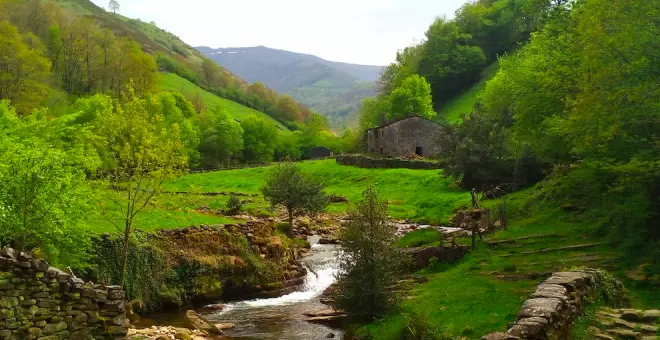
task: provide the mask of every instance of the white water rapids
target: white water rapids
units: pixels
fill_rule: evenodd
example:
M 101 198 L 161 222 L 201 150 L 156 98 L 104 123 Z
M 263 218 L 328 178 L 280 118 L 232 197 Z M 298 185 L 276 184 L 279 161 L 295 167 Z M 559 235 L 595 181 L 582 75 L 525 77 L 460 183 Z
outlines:
M 338 249 L 335 245 L 318 245 L 318 237 L 310 237 L 309 240 L 312 244 L 311 251 L 302 261 L 308 271 L 305 281 L 300 290 L 280 297 L 242 301 L 228 304 L 223 310 L 206 316 L 214 322 L 231 322 L 235 324 L 235 328 L 226 332 L 230 339 L 282 339 L 299 340 L 322 339 L 332 331 L 339 339 L 342 332 L 319 325 L 306 322 L 302 313 L 329 308 L 319 302 L 319 298 L 323 291 L 335 282 L 335 275 L 337 271 L 336 253 Z

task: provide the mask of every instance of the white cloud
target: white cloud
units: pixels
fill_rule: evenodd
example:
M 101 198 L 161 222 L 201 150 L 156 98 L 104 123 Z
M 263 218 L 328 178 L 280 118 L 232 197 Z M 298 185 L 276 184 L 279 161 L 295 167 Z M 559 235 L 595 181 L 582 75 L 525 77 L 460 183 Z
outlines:
M 242 47 L 262 45 L 269 47 L 316 55 L 329 60 L 367 64 L 386 65 L 394 59 L 396 51 L 424 38 L 424 33 L 435 17 L 444 15 L 451 16 L 466 0 L 334 0 L 330 1 L 298 0 L 119 0 L 121 7 L 120 14 L 145 21 L 155 21 L 158 26 L 175 34 L 191 46 L 228 47 Z M 93 0 L 97 5 L 107 8 L 107 0 Z

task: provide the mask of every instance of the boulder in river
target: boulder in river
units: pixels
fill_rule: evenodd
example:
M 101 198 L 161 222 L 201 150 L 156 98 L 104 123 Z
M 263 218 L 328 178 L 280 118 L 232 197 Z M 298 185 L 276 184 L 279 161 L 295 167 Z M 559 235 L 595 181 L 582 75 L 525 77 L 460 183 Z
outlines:
M 196 329 L 210 334 L 218 334 L 222 335 L 223 331 L 214 324 L 201 315 L 196 312 L 192 310 L 187 310 L 184 316 L 184 321 L 186 326 L 192 329 Z

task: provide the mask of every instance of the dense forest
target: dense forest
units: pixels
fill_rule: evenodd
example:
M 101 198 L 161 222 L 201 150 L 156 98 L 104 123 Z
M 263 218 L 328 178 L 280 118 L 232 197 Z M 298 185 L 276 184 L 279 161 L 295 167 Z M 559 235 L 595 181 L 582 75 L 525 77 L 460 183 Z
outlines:
M 474 84 L 483 68 L 497 60 L 500 67 L 495 77 L 486 83 L 471 111 L 456 124 L 444 123 L 444 134 L 437 140 L 444 146 L 441 155 L 445 176 L 456 177 L 462 187 L 482 189 L 505 183 L 513 183 L 513 188 L 522 189 L 550 176 L 534 200 L 536 204 L 562 208 L 598 225 L 595 232 L 627 250 L 629 254 L 655 260 L 653 272 L 658 272 L 660 230 L 657 226 L 660 208 L 660 167 L 658 149 L 660 118 L 660 3 L 656 1 L 604 0 L 553 1 L 480 0 L 468 3 L 458 10 L 454 19 L 439 18 L 428 28 L 425 42 L 402 49 L 381 77 L 379 97 L 364 101 L 360 114 L 360 131 L 380 124 L 380 112 L 389 112 L 390 117 L 404 116 L 413 113 L 442 122 L 446 118 L 435 116 L 446 102 Z

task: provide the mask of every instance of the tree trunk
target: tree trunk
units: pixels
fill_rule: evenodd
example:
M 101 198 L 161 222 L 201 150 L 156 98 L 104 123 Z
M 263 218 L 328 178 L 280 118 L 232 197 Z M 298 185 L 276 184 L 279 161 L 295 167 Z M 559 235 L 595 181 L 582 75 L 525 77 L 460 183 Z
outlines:
M 292 209 L 287 209 L 288 213 L 288 220 L 290 227 L 288 230 L 287 235 L 289 238 L 293 238 L 294 237 L 293 232 L 293 213 Z
M 126 272 L 128 259 L 129 243 L 129 239 L 131 228 L 131 223 L 127 220 L 126 222 L 124 236 L 124 246 L 123 250 L 121 267 L 120 280 L 120 286 L 123 290 L 125 283 Z

